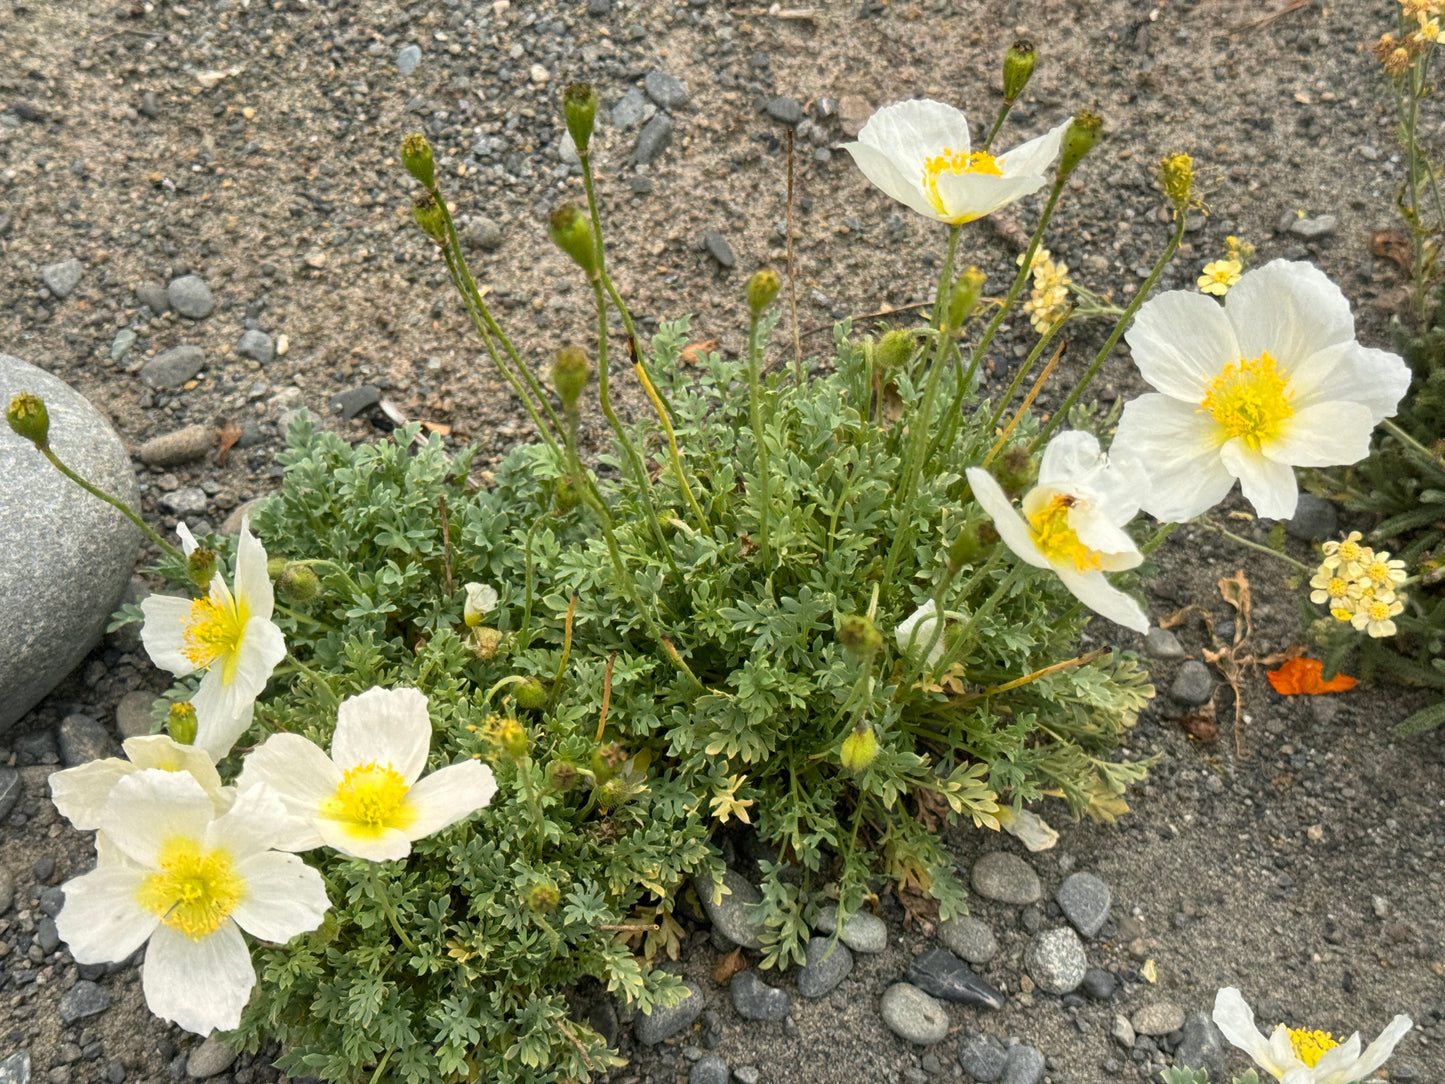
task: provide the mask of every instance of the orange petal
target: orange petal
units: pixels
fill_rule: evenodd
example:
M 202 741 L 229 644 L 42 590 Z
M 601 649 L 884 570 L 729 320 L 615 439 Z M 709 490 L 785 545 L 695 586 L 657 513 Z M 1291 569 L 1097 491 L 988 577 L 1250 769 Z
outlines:
M 1322 661 L 1304 657 L 1298 657 L 1287 661 L 1275 670 L 1267 672 L 1267 677 L 1276 691 L 1283 695 L 1296 695 L 1303 694 L 1314 695 L 1348 690 L 1358 684 L 1356 679 L 1344 674 L 1338 674 L 1328 681 L 1322 680 Z

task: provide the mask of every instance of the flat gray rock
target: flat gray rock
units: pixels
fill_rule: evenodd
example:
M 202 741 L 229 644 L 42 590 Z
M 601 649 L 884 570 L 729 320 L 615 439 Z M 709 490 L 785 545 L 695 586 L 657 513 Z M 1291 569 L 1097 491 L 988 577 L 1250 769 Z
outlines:
M 237 1057 L 237 1052 L 230 1046 L 212 1035 L 192 1050 L 186 1061 L 186 1075 L 192 1079 L 204 1079 L 218 1075 L 230 1067 Z
M 1208 667 L 1202 661 L 1191 659 L 1181 664 L 1169 691 L 1170 697 L 1180 704 L 1187 706 L 1200 706 L 1208 702 L 1212 696 L 1214 685 L 1213 678 Z
M 1107 920 L 1111 904 L 1111 892 L 1107 884 L 1090 872 L 1077 872 L 1064 879 L 1056 893 L 1056 900 L 1065 915 L 1083 937 L 1092 938 L 1097 934 Z
M 635 161 L 639 164 L 648 164 L 660 156 L 670 143 L 674 126 L 671 118 L 666 113 L 658 113 L 643 128 L 638 138 L 635 149 Z
M 929 1045 L 942 1041 L 948 1034 L 949 1018 L 945 1007 L 929 994 L 906 982 L 899 982 L 889 987 L 882 997 L 880 1009 L 883 1020 L 891 1030 L 905 1040 L 921 1045 Z
M 1177 1004 L 1167 1001 L 1161 1001 L 1146 1005 L 1137 1010 L 1130 1020 L 1136 1034 L 1154 1037 L 1166 1035 L 1184 1028 L 1185 1014 Z
M 116 709 L 116 727 L 120 734 L 122 740 L 132 737 L 150 735 L 152 728 L 151 708 L 157 697 L 152 693 L 138 690 L 127 693 L 121 700 Z
M 847 919 L 840 937 L 842 942 L 855 951 L 866 954 L 881 954 L 887 948 L 887 927 L 883 920 L 877 916 L 866 912 L 857 912 Z M 832 934 L 837 931 L 837 915 L 836 906 L 830 905 L 820 912 L 816 929 L 822 934 Z
M 15 806 L 22 792 L 22 783 L 20 773 L 14 768 L 0 765 L 0 822 L 8 817 Z M 0 907 L 0 914 L 4 913 L 5 907 Z M 0 877 L 3 877 L 3 871 L 0 871 Z
M 236 348 L 238 353 L 263 364 L 271 363 L 275 356 L 275 347 L 271 336 L 262 331 L 255 329 L 249 329 L 244 332 L 239 340 Z
M 41 271 L 41 277 L 44 284 L 55 297 L 62 299 L 68 297 L 78 284 L 83 274 L 83 268 L 79 261 L 74 258 L 45 266 Z
M 983 921 L 973 916 L 962 916 L 941 922 L 938 931 L 938 938 L 948 949 L 960 958 L 976 965 L 986 964 L 997 954 L 999 946 L 992 929 Z
M 1036 873 L 1021 857 L 1001 851 L 983 855 L 974 864 L 971 877 L 973 889 L 983 897 L 1005 903 L 1021 906 L 1037 902 L 1042 898 L 1042 886 Z
M 6 1057 L 0 1061 L 0 1084 L 30 1084 L 31 1058 L 28 1051 L 22 1050 Z
M 644 87 L 648 96 L 660 107 L 671 110 L 684 105 L 688 99 L 688 93 L 684 85 L 675 77 L 660 70 L 654 69 L 647 74 L 644 80 Z
M 612 108 L 611 115 L 613 126 L 621 130 L 627 130 L 644 122 L 656 108 L 648 102 L 640 88 L 632 87 L 624 94 Z
M 88 980 L 79 980 L 60 999 L 58 1013 L 61 1020 L 66 1026 L 106 1011 L 110 1007 L 111 1001 L 109 994 L 95 983 Z
M 198 275 L 186 275 L 175 279 L 167 286 L 167 296 L 171 307 L 183 316 L 192 319 L 201 319 L 211 314 L 215 306 L 214 296 L 208 286 Z
M 934 947 L 911 961 L 906 972 L 907 981 L 933 996 L 944 1000 L 1001 1009 L 1004 1005 L 1003 995 L 969 969 L 960 959 L 941 947 Z
M 854 966 L 853 956 L 847 946 L 828 937 L 814 937 L 809 940 L 806 950 L 806 962 L 797 975 L 798 992 L 805 998 L 817 999 L 830 992 L 850 974 Z
M 119 755 L 119 747 L 104 726 L 87 715 L 77 713 L 66 716 L 58 728 L 58 742 L 62 759 L 67 767 L 76 767 L 94 760 Z
M 782 1021 L 787 1015 L 791 1006 L 791 996 L 783 989 L 765 984 L 752 969 L 735 973 L 730 983 L 731 998 L 737 1012 L 745 1019 L 774 1022 Z
M 9 559 L 0 564 L 0 734 L 7 730 L 79 663 L 101 637 L 107 619 L 118 604 L 134 569 L 141 535 L 121 513 L 68 481 L 29 443 L 4 426 L 0 428 L 0 511 Z M 50 442 L 62 462 L 132 507 L 139 507 L 139 495 L 128 454 L 107 420 L 69 385 L 18 358 L 0 352 L 0 401 L 7 406 L 14 395 L 27 391 L 45 400 L 50 420 Z
M 1037 1084 L 1044 1079 L 1046 1060 L 1042 1052 L 1031 1046 L 1020 1044 L 1009 1049 L 1002 1075 L 999 1079 L 1000 1084 Z
M 145 363 L 140 370 L 140 377 L 147 386 L 157 389 L 178 387 L 196 376 L 205 365 L 204 353 L 200 347 L 188 343 L 165 350 Z
M 169 311 L 170 305 L 168 296 L 165 288 L 155 283 L 145 283 L 135 287 L 135 295 L 138 302 L 150 308 L 154 314 L 159 315 Z
M 726 1061 L 718 1055 L 709 1055 L 700 1059 L 693 1065 L 688 1078 L 688 1084 L 729 1084 L 729 1069 Z
M 1007 1060 L 1008 1050 L 998 1038 L 989 1034 L 976 1033 L 960 1041 L 957 1060 L 965 1072 L 978 1084 L 992 1084 L 1002 1075 Z
M 1078 936 L 1072 928 L 1067 927 L 1042 931 L 1034 937 L 1025 953 L 1024 963 L 1028 974 L 1041 989 L 1048 993 L 1059 995 L 1070 993 L 1081 985 L 1087 968 L 1087 958 Z
M 701 990 L 693 983 L 684 983 L 687 993 L 678 1004 L 669 1008 L 656 1008 L 650 1013 L 638 1013 L 634 1025 L 634 1033 L 638 1042 L 650 1046 L 676 1035 L 690 1026 L 703 1011 L 704 1001 Z
M 422 58 L 421 48 L 415 44 L 408 44 L 398 52 L 395 63 L 400 74 L 404 76 L 410 75 L 420 65 Z
M 734 944 L 750 949 L 761 949 L 760 927 L 754 923 L 753 914 L 762 897 L 759 891 L 740 874 L 730 869 L 724 872 L 723 885 L 730 891 L 715 900 L 714 893 L 718 891 L 710 878 L 704 875 L 696 878 L 695 887 L 710 921 L 718 932 Z
M 1200 1011 L 1189 1015 L 1183 1026 L 1183 1037 L 1175 1053 L 1177 1065 L 1183 1068 L 1208 1070 L 1211 1082 L 1225 1080 L 1226 1064 L 1226 1050 L 1222 1034 L 1207 1013 Z

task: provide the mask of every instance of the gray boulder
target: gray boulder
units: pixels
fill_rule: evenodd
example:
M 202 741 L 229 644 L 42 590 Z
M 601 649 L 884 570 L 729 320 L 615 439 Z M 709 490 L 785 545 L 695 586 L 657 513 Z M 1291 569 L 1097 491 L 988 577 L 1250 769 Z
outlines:
M 0 690 L 0 734 L 9 728 L 74 668 L 100 639 L 107 619 L 119 602 L 134 569 L 141 536 L 117 510 L 84 492 L 63 476 L 27 441 L 0 425 L 0 533 L 7 559 L 0 563 Z M 61 460 L 81 475 L 134 508 L 139 506 L 139 492 L 125 447 L 104 417 L 65 382 L 11 355 L 0 353 L 0 400 L 7 408 L 12 397 L 26 391 L 45 400 L 50 419 L 50 443 Z

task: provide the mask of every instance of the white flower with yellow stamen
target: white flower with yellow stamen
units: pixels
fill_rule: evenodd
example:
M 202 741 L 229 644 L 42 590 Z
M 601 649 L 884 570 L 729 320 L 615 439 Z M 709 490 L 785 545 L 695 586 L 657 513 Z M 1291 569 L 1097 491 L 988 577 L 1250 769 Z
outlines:
M 1254 1014 L 1237 989 L 1230 987 L 1218 991 L 1212 1017 L 1226 1040 L 1249 1055 L 1258 1066 L 1285 1084 L 1352 1084 L 1366 1079 L 1385 1063 L 1398 1043 L 1414 1026 L 1409 1016 L 1397 1015 L 1377 1038 L 1361 1054 L 1359 1033 L 1354 1033 L 1343 1043 L 1337 1042 L 1329 1032 L 1287 1028 L 1284 1024 L 1278 1025 L 1268 1039 L 1256 1027 Z
M 1259 516 L 1278 519 L 1292 518 L 1299 495 L 1292 467 L 1352 464 L 1368 455 L 1372 428 L 1393 413 L 1410 383 L 1410 371 L 1399 356 L 1356 343 L 1349 302 L 1319 269 L 1304 263 L 1277 261 L 1243 275 L 1222 306 L 1202 294 L 1173 290 L 1144 303 L 1126 337 L 1142 375 L 1156 390 L 1126 404 L 1113 448 L 1150 464 L 1153 488 L 1144 508 L 1161 521 L 1185 521 L 1222 501 L 1237 480 Z
M 52 774 L 49 783 L 55 807 L 80 831 L 100 829 L 105 805 L 119 780 L 136 772 L 149 769 L 187 774 L 196 780 L 211 799 L 218 815 L 230 808 L 235 796 L 234 788 L 225 788 L 210 756 L 195 746 L 181 744 L 164 735 L 130 737 L 122 745 L 127 758 L 102 758 Z
M 1097 440 L 1090 434 L 1070 431 L 1054 436 L 1043 453 L 1037 486 L 1022 498 L 1022 517 L 997 482 L 984 470 L 970 467 L 966 473 L 976 499 L 993 520 L 1001 538 L 1018 557 L 1034 567 L 1051 569 L 1078 599 L 1109 620 L 1144 634 L 1150 621 L 1138 602 L 1109 584 L 1104 573 L 1137 567 L 1144 558 L 1122 526 L 1134 517 L 1149 490 L 1150 480 L 1136 462 L 1122 458 L 1109 459 L 1100 453 Z
M 1361 594 L 1361 586 L 1352 578 L 1335 574 L 1335 570 L 1323 565 L 1309 581 L 1309 586 L 1314 589 L 1310 596 L 1311 601 L 1317 604 L 1328 604 L 1332 608 L 1350 606 Z
M 943 103 L 922 99 L 901 102 L 877 110 L 859 132 L 857 141 L 843 145 L 865 176 L 878 188 L 927 218 L 955 225 L 979 219 L 1045 185 L 1044 172 L 1057 156 L 1068 121 L 1043 135 L 996 156 L 986 151 L 973 151 L 969 127 L 964 113 Z
M 1197 282 L 1198 287 L 1203 293 L 1222 297 L 1235 285 L 1240 281 L 1242 268 L 1241 262 L 1233 258 L 1215 261 L 1206 264 Z
M 467 626 L 474 628 L 480 625 L 486 614 L 497 607 L 499 599 L 498 593 L 494 587 L 476 582 L 470 582 L 465 585 L 466 597 L 464 608 L 464 621 Z
M 197 714 L 196 744 L 218 762 L 250 724 L 252 704 L 263 690 L 275 666 L 287 655 L 283 634 L 271 620 L 274 607 L 273 587 L 267 574 L 267 555 L 261 543 L 250 533 L 248 520 L 243 520 L 236 555 L 233 593 L 219 572 L 212 579 L 205 597 L 193 600 L 153 594 L 141 603 L 145 617 L 141 639 L 155 664 L 180 676 L 204 670 L 199 689 L 191 702 Z M 188 557 L 196 545 L 183 523 L 177 529 Z
M 78 964 L 96 964 L 122 960 L 148 941 L 142 984 L 150 1011 L 198 1035 L 236 1027 L 256 979 L 242 930 L 268 942 L 282 943 L 319 925 L 329 904 L 321 876 L 295 856 L 271 849 L 289 821 L 277 797 L 261 789 L 239 795 L 230 810 L 218 816 L 212 796 L 187 772 L 145 769 L 116 781 L 102 810 L 97 869 L 64 884 L 65 903 L 55 922 Z
M 497 788 L 491 769 L 475 759 L 443 767 L 423 778 L 432 732 L 425 695 L 413 688 L 390 690 L 375 688 L 341 702 L 329 757 L 312 742 L 293 734 L 275 734 L 247 757 L 237 784 L 243 793 L 263 784 L 278 795 L 295 820 L 292 831 L 276 846 L 297 852 L 325 845 L 352 856 L 378 862 L 406 858 L 413 842 L 454 824 L 489 803 Z
M 1394 636 L 1398 630 L 1392 618 L 1403 612 L 1403 602 L 1392 593 L 1379 594 L 1360 605 L 1351 617 L 1351 624 L 1357 630 L 1365 631 L 1373 638 L 1382 638 Z

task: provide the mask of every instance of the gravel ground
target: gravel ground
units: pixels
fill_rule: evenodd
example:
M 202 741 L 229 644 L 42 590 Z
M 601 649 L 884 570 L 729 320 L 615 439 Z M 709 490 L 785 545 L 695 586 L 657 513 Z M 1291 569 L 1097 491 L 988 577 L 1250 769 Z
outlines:
M 109 415 L 135 457 L 150 521 L 221 524 L 238 505 L 274 486 L 281 418 L 307 404 L 351 439 L 374 439 L 390 427 L 377 397 L 499 457 L 531 427 L 481 361 L 432 245 L 412 227 L 395 145 L 408 130 L 428 132 L 490 300 L 535 363 L 586 333 L 591 317 L 577 277 L 545 238 L 545 213 L 582 192 L 555 105 L 568 80 L 590 78 L 604 105 L 596 153 L 617 279 L 644 324 L 693 312 L 695 340 L 742 346 L 741 287 L 755 266 L 783 263 L 787 131 L 795 127 L 797 304 L 804 352 L 824 348 L 833 319 L 925 301 L 941 255 L 941 232 L 870 188 L 837 146 L 875 106 L 910 96 L 935 96 L 992 117 L 1001 51 L 1019 34 L 1037 41 L 1045 59 L 1001 139 L 1006 148 L 1088 105 L 1106 115 L 1109 137 L 1081 169 L 1047 244 L 1083 284 L 1122 301 L 1137 288 L 1169 229 L 1153 166 L 1164 151 L 1193 152 L 1207 203 L 1163 285 L 1187 286 L 1233 233 L 1257 244 L 1260 258 L 1308 258 L 1326 268 L 1356 304 L 1364 340 L 1381 345 L 1401 294 L 1395 266 L 1370 256 L 1368 237 L 1387 226 L 1402 171 L 1392 144 L 1389 95 L 1362 43 L 1384 30 L 1395 0 L 1310 3 L 1269 20 L 1286 3 L 1084 0 L 815 3 L 809 19 L 710 2 L 261 0 L 0 2 L 0 346 L 69 380 Z M 890 944 L 820 1002 L 793 1000 L 792 1023 L 744 1022 L 709 976 L 714 954 L 704 932 L 684 963 L 717 1015 L 717 1055 L 768 1080 L 860 1082 L 957 1078 L 956 1041 L 976 1027 L 1041 1049 L 1053 1084 L 1127 1080 L 1161 1055 L 1111 1038 L 1115 1016 L 1163 999 L 1192 1014 L 1226 981 L 1240 985 L 1267 1017 L 1371 1033 L 1400 1010 L 1425 1028 L 1406 1041 L 1392 1080 L 1440 1080 L 1442 964 L 1440 739 L 1392 742 L 1386 729 L 1413 706 L 1397 689 L 1363 689 L 1327 703 L 1281 703 L 1254 678 L 1240 759 L 1227 725 L 1216 745 L 1189 740 L 1170 717 L 1184 710 L 1163 696 L 1139 724 L 1132 750 L 1162 758 L 1120 825 L 1066 827 L 1060 849 L 1032 859 L 1045 884 L 1042 906 L 977 905 L 1003 947 L 981 973 L 1008 996 L 1005 1010 L 950 1009 L 954 1039 L 922 1051 L 883 1029 L 877 999 L 932 936 L 887 911 Z M 48 889 L 89 866 L 90 844 L 59 822 L 44 795 L 60 719 L 80 711 L 113 728 L 122 696 L 165 687 L 132 640 L 114 636 L 5 739 L 23 789 L 0 842 L 0 1081 L 11 1049 L 29 1051 L 33 1081 L 163 1080 L 184 1070 L 192 1039 L 145 1016 L 135 966 L 87 977 L 109 1001 L 101 1013 L 62 1022 L 92 992 L 47 927 Z M 1091 966 L 1117 972 L 1121 990 L 1108 1002 L 1024 992 L 1021 960 L 1032 930 L 1062 924 L 1049 903 L 1071 860 L 1113 888 L 1112 925 L 1085 946 Z M 1197 603 L 1224 612 L 1213 582 L 1243 565 L 1255 584 L 1261 654 L 1299 637 L 1298 615 L 1268 563 L 1181 531 L 1171 541 L 1151 611 Z M 1029 200 L 969 233 L 965 257 L 1004 283 L 1036 204 Z M 632 1048 L 617 1081 L 685 1079 L 707 1027 L 646 1051 Z M 1122 351 L 1095 386 L 1105 400 L 1141 390 Z M 1033 341 L 1026 323 L 1001 335 L 993 362 L 1002 370 Z M 959 862 L 1015 842 L 966 833 L 957 838 Z M 239 1061 L 217 1080 L 274 1080 L 264 1058 Z M 1105 329 L 1083 327 L 1065 365 L 1082 366 Z M 1163 661 L 1156 682 L 1168 690 L 1181 662 Z M 1201 632 L 1183 629 L 1183 647 L 1198 655 Z M 1156 961 L 1158 984 L 1140 979 L 1144 959 Z

